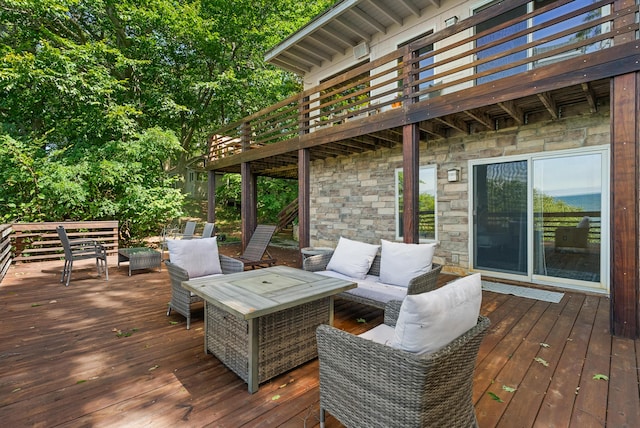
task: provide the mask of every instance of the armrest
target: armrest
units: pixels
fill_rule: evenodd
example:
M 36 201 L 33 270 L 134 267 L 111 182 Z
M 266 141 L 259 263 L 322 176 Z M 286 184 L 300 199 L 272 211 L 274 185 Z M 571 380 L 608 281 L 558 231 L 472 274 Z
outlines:
M 411 295 L 416 294 L 420 294 L 426 292 L 431 291 L 437 288 L 437 282 L 439 274 L 442 268 L 442 265 L 433 263 L 430 271 L 424 274 L 415 277 L 411 279 L 408 285 L 408 289 L 407 294 Z
M 387 302 L 384 309 L 384 323 L 390 326 L 395 327 L 400 311 L 402 301 L 398 300 L 392 300 Z
M 313 271 L 311 272 L 327 270 L 325 269 L 330 260 L 333 254 L 333 251 L 329 253 L 316 255 L 308 257 L 303 261 L 303 269 L 307 271 Z
M 227 274 L 240 272 L 244 271 L 244 264 L 242 261 L 220 254 L 219 257 L 222 270 L 223 274 Z
M 187 271 L 179 266 L 165 259 L 165 264 L 169 273 L 172 283 L 181 288 L 181 281 L 189 281 L 189 276 Z

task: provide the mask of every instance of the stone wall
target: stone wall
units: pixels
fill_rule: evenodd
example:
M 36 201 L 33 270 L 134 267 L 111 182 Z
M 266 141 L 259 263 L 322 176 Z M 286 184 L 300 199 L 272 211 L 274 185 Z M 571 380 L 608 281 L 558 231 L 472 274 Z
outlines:
M 463 273 L 469 266 L 469 193 L 468 160 L 481 159 L 546 151 L 552 151 L 610 144 L 609 112 L 607 107 L 602 113 L 578 115 L 555 121 L 539 120 L 533 124 L 501 130 L 420 143 L 420 166 L 436 164 L 438 179 L 437 191 L 438 239 L 435 261 L 444 264 L 449 272 Z M 365 242 L 379 244 L 381 238 L 393 241 L 395 237 L 395 211 L 394 170 L 402 166 L 402 151 L 400 146 L 396 148 L 371 151 L 348 157 L 343 156 L 312 162 L 311 167 L 310 211 L 311 217 L 310 235 L 311 245 L 334 247 L 340 236 Z M 460 182 L 448 183 L 447 178 L 447 169 L 460 168 L 462 173 Z

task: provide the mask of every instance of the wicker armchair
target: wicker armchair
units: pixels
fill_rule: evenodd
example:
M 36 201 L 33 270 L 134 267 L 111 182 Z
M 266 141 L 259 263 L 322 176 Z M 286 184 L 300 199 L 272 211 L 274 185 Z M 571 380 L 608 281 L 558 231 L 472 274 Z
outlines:
M 437 352 L 429 354 L 416 354 L 397 349 L 356 336 L 327 325 L 318 326 L 317 333 L 320 379 L 320 426 L 324 427 L 326 410 L 347 427 L 403 427 L 478 427 L 472 400 L 473 374 L 480 344 L 490 324 L 489 318 L 479 316 L 477 325 Z M 385 308 L 385 324 L 395 326 L 400 307 L 400 301 L 392 301 Z
M 437 286 L 437 282 L 439 274 L 443 266 L 433 262 L 431 271 L 413 278 L 408 285 L 407 294 L 418 294 L 434 290 Z M 309 271 L 315 272 L 325 270 L 333 254 L 331 251 L 327 253 L 308 257 L 303 262 L 303 269 Z M 383 302 L 355 295 L 348 292 L 344 292 L 337 295 L 339 297 L 348 300 L 376 307 L 384 310 L 386 302 Z M 374 259 L 368 274 L 378 276 L 380 275 L 380 265 L 381 257 L 379 253 Z
M 179 266 L 169 261 L 165 261 L 171 280 L 171 299 L 168 306 L 167 317 L 171 314 L 172 309 L 186 317 L 187 329 L 190 329 L 191 313 L 191 304 L 203 300 L 182 287 L 181 283 L 190 279 L 188 272 Z M 223 274 L 241 272 L 245 269 L 243 263 L 234 259 L 223 255 L 219 255 L 221 267 Z

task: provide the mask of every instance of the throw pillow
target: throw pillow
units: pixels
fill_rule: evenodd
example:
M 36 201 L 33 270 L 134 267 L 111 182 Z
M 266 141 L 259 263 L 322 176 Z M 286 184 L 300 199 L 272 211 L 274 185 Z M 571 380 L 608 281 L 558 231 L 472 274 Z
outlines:
M 432 261 L 435 250 L 435 244 L 410 244 L 390 242 L 383 239 L 381 242 L 380 281 L 383 283 L 407 287 L 411 279 L 419 275 L 429 272 L 432 267 Z
M 364 279 L 371 266 L 380 246 L 369 244 L 340 237 L 338 244 L 327 266 L 326 270 L 331 270 L 356 279 Z
M 190 278 L 195 278 L 208 275 L 219 274 L 223 273 L 220 263 L 216 236 L 211 238 L 206 238 L 186 240 L 168 240 L 167 243 L 169 253 L 170 261 L 188 272 Z
M 430 292 L 414 295 L 408 295 L 403 301 L 398 318 L 393 339 L 391 346 L 411 352 L 418 353 L 431 353 L 440 349 L 476 325 L 479 314 L 482 297 L 480 274 L 473 274 L 448 283 L 440 288 Z

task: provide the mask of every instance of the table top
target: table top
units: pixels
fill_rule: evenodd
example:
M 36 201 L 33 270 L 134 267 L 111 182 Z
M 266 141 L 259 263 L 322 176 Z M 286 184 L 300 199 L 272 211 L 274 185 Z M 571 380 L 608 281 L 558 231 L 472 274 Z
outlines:
M 323 276 L 315 273 L 285 266 L 276 266 L 267 268 L 252 270 L 206 278 L 197 278 L 183 282 L 182 286 L 212 304 L 222 309 L 246 320 L 300 305 L 308 302 L 333 295 L 357 287 L 356 283 L 340 279 Z
M 151 248 L 145 247 L 134 247 L 130 248 L 119 248 L 117 253 L 127 256 L 134 254 L 158 252 L 157 250 Z

